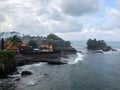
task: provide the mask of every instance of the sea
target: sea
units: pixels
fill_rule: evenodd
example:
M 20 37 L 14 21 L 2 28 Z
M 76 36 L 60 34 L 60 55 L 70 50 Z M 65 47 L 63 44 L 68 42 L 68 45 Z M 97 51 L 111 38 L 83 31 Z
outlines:
M 18 66 L 18 71 L 21 72 L 27 70 L 28 70 L 34 73 L 33 74 L 29 76 L 25 76 L 25 77 L 20 76 L 21 78 L 21 79 L 15 82 L 14 87 L 10 88 L 10 85 L 8 88 L 2 89 L 2 86 L 0 90 L 120 90 L 120 42 L 107 42 L 108 45 L 113 46 L 111 47 L 115 49 L 118 51 L 112 51 L 100 53 L 95 53 L 86 49 L 86 42 L 82 41 L 72 41 L 72 46 L 76 48 L 78 52 L 74 54 L 69 54 L 65 57 L 60 57 L 61 60 L 67 60 L 68 62 L 68 64 L 60 65 L 52 65 L 45 63 L 36 63 L 31 65 L 27 65 L 19 67 Z

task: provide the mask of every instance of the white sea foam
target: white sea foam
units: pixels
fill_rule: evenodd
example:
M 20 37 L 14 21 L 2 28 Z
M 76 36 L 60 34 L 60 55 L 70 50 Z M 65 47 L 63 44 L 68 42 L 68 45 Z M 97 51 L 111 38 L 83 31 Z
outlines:
M 31 76 L 25 77 L 21 79 L 21 83 L 26 86 L 26 85 L 29 86 L 33 86 L 37 84 L 40 80 L 40 79 L 42 76 L 41 75 L 37 75 L 37 78 L 36 75 Z
M 120 52 L 120 48 L 115 50 L 119 51 L 117 52 Z
M 75 64 L 79 62 L 79 61 L 83 61 L 84 59 L 84 55 L 78 52 L 77 53 L 76 52 L 77 56 L 74 60 L 71 60 L 67 63 L 70 64 Z
M 31 79 L 27 80 L 29 79 L 24 78 L 24 81 L 23 79 L 22 84 L 29 86 L 32 86 L 37 84 L 38 82 L 38 80 L 36 78 L 35 80 Z
M 27 85 L 32 86 L 36 84 L 37 84 L 38 81 L 32 80 L 28 80 L 30 81 L 26 82 Z
M 117 48 L 116 50 L 118 51 L 112 51 L 112 50 L 105 52 L 102 53 L 106 54 L 113 54 L 120 53 L 120 52 Z
M 29 65 L 25 65 L 25 66 L 18 67 L 18 69 L 29 69 L 33 67 L 36 67 L 41 66 L 47 63 L 40 63 L 42 62 L 34 64 Z

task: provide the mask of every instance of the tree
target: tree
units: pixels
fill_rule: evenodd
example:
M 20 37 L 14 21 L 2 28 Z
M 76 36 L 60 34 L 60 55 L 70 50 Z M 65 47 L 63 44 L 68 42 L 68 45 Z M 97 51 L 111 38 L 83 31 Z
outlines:
M 1 50 L 5 49 L 4 48 L 4 39 L 2 37 L 1 42 Z
M 36 41 L 34 40 L 30 40 L 28 43 L 28 45 L 34 47 L 32 48 L 37 48 L 38 46 Z
M 49 34 L 47 37 L 47 39 L 52 40 L 63 40 L 61 38 L 54 34 Z
M 99 50 L 105 48 L 107 45 L 104 40 L 98 40 L 98 41 L 95 39 L 91 40 L 93 39 L 89 39 L 87 42 L 87 48 L 91 50 Z
M 12 42 L 14 44 L 12 45 L 20 46 L 20 45 L 22 42 L 20 38 L 16 35 L 14 35 L 14 36 L 7 39 L 8 42 Z

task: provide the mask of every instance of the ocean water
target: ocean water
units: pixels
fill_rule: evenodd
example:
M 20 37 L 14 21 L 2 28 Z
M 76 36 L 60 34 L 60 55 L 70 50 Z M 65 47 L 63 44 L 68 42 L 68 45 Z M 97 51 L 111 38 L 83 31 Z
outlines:
M 109 46 L 110 45 L 119 51 L 111 51 L 103 53 L 94 53 L 86 49 L 86 45 L 85 42 L 77 41 L 75 43 L 75 40 L 72 44 L 77 50 L 83 52 L 81 53 L 77 52 L 76 54 L 71 54 L 66 57 L 61 57 L 62 60 L 67 60 L 68 62 L 68 64 L 64 65 L 50 65 L 46 63 L 38 63 L 31 65 L 26 65 L 18 68 L 19 72 L 23 71 L 24 70 L 29 70 L 34 73 L 33 74 L 33 75 L 25 77 L 21 77 L 20 81 L 17 81 L 15 85 L 16 87 L 13 89 L 11 90 L 120 90 L 120 42 L 108 42 Z

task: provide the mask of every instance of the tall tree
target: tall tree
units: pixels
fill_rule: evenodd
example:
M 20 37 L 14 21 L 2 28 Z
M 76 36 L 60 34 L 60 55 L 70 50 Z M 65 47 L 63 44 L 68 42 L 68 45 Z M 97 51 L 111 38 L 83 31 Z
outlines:
M 4 48 L 4 39 L 2 37 L 1 42 L 1 50 L 5 49 Z
M 37 46 L 38 46 L 36 41 L 34 40 L 30 40 L 28 43 L 28 45 L 34 47 L 32 48 L 37 48 Z
M 49 34 L 47 37 L 47 39 L 52 40 L 63 40 L 61 38 L 54 34 Z

